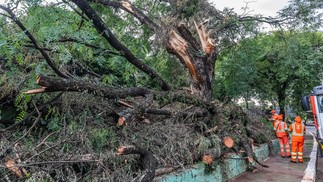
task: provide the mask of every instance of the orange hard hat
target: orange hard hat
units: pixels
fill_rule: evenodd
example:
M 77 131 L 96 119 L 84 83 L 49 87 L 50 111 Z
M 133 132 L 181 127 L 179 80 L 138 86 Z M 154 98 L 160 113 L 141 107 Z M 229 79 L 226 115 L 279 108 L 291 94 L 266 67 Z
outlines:
M 272 110 L 271 113 L 276 113 L 276 110 Z
M 302 120 L 303 119 L 299 116 L 298 115 L 295 119 L 295 122 L 300 123 Z
M 281 121 L 283 119 L 283 115 L 281 114 L 282 115 L 278 115 L 276 118 L 276 119 Z

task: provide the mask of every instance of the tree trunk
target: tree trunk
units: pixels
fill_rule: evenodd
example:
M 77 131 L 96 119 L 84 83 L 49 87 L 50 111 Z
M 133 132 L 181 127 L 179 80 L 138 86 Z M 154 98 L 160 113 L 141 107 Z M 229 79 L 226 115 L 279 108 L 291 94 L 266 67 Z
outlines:
M 283 121 L 285 118 L 285 108 L 286 102 L 285 104 L 286 95 L 286 91 L 289 83 L 290 82 L 286 81 L 284 82 L 280 85 L 275 87 L 275 92 L 276 90 L 278 100 L 278 104 L 280 108 L 280 114 L 283 114 Z
M 176 28 L 170 32 L 169 38 L 167 44 L 167 48 L 168 52 L 174 54 L 178 57 L 182 64 L 186 66 L 192 78 L 193 85 L 195 90 L 195 94 L 201 98 L 206 101 L 210 101 L 212 97 L 212 83 L 214 79 L 214 70 L 215 62 L 217 58 L 217 51 L 213 41 L 209 36 L 205 29 L 203 25 L 199 25 L 195 24 L 196 29 L 199 35 L 200 40 L 201 44 L 198 44 L 192 34 L 183 23 L 179 23 Z

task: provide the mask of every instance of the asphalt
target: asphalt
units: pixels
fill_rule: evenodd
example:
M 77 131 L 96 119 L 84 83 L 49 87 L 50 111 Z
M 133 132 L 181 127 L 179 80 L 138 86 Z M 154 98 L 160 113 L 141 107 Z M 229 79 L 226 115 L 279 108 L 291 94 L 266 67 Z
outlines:
M 317 160 L 316 175 L 316 181 L 319 182 L 323 182 L 323 156 L 319 156 L 322 154 L 319 154 L 318 161 Z
M 313 163 L 313 153 L 316 153 L 317 148 L 313 149 L 314 142 L 313 137 L 308 131 L 305 136 L 305 141 L 303 157 L 304 159 L 304 163 L 293 163 L 289 162 L 291 158 L 282 158 L 278 152 L 273 156 L 270 157 L 264 161 L 262 163 L 270 167 L 269 168 L 265 168 L 261 166 L 257 165 L 258 172 L 253 173 L 247 172 L 229 181 L 230 182 L 263 182 L 267 181 L 276 182 L 294 182 L 301 181 L 305 176 L 309 174 L 308 171 L 314 170 L 316 164 L 316 182 L 323 182 L 323 157 L 320 157 L 319 151 L 317 152 L 317 163 Z M 312 175 L 314 180 L 315 177 L 315 173 Z M 304 180 L 307 181 L 315 181 L 313 180 Z

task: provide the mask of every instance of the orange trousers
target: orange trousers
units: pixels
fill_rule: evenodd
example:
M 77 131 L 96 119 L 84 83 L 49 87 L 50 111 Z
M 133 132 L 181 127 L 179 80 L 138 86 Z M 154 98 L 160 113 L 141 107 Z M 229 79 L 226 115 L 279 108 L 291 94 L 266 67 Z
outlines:
M 282 157 L 288 156 L 287 157 L 291 156 L 289 142 L 288 136 L 287 135 L 282 137 L 276 137 L 279 139 L 281 154 Z M 286 148 L 286 152 L 285 154 L 285 150 Z
M 292 145 L 291 160 L 295 162 L 296 162 L 296 158 L 298 158 L 298 162 L 303 162 L 303 153 L 304 141 L 292 141 Z

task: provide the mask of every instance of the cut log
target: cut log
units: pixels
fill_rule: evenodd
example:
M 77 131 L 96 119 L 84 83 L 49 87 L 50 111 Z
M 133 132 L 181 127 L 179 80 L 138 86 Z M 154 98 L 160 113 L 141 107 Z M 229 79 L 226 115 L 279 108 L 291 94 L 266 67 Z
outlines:
M 212 148 L 214 149 L 208 149 L 205 151 L 204 152 L 202 156 L 201 157 L 202 162 L 208 165 L 211 165 L 214 161 L 222 156 L 225 152 L 224 153 L 221 149 L 217 148 Z
M 234 146 L 234 142 L 232 138 L 228 136 L 227 136 L 223 138 L 223 142 L 226 147 L 228 148 L 232 148 Z
M 213 159 L 211 155 L 209 154 L 204 154 L 202 157 L 203 164 L 204 163 L 208 165 L 209 165 L 213 163 Z
M 118 125 L 121 126 L 126 125 L 126 121 L 125 123 L 126 119 L 124 117 L 120 116 L 118 119 Z

